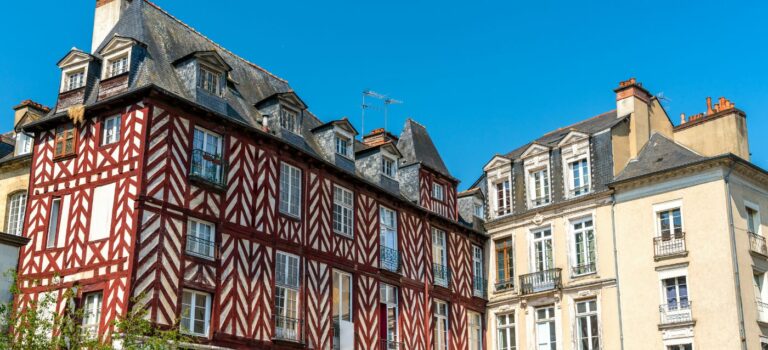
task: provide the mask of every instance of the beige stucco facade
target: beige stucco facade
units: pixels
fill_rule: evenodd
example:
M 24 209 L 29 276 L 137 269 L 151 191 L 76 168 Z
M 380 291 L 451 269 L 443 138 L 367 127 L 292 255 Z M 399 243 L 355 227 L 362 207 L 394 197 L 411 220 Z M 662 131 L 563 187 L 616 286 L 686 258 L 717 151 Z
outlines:
M 8 221 L 8 199 L 14 194 L 27 191 L 29 182 L 29 176 L 31 157 L 21 157 L 0 163 L 0 213 L 3 213 L 3 221 L 1 227 L 3 227 L 3 232 L 9 232 Z

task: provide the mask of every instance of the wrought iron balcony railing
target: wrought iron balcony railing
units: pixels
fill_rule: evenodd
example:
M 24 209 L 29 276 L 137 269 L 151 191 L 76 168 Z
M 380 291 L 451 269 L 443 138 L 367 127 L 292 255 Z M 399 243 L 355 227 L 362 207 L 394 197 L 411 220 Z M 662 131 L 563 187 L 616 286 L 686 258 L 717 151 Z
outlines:
M 590 262 L 572 267 L 572 275 L 577 276 L 595 273 L 596 271 L 596 266 L 595 262 Z
M 546 291 L 558 289 L 562 288 L 561 270 L 560 268 L 556 268 L 523 275 L 520 276 L 520 294 L 529 294 Z
M 687 248 L 686 249 L 685 232 L 680 232 L 673 235 L 668 236 L 656 237 L 653 238 L 655 258 L 657 258 L 685 253 Z
M 447 266 L 439 264 L 433 264 L 433 272 L 434 284 L 440 286 L 448 288 L 450 284 L 450 271 Z
M 187 235 L 186 244 L 186 252 L 189 254 L 206 258 L 214 258 L 215 245 L 214 241 L 202 239 L 191 235 Z
M 303 322 L 299 319 L 275 315 L 274 314 L 275 328 L 274 339 L 299 343 L 304 343 L 303 330 Z
M 691 309 L 692 302 L 689 300 L 682 300 L 678 302 L 660 305 L 659 309 L 660 311 L 660 325 L 667 325 L 691 322 L 693 321 Z
M 473 279 L 473 293 L 474 297 L 487 298 L 487 281 L 481 276 L 474 276 Z
M 397 250 L 386 246 L 380 246 L 380 267 L 387 270 L 394 272 L 401 272 L 401 256 Z
M 212 154 L 200 149 L 196 149 L 192 151 L 191 158 L 190 176 L 194 178 L 205 182 L 217 187 L 223 188 L 226 187 L 226 181 L 227 167 L 220 154 Z
M 498 292 L 507 290 L 515 288 L 514 287 L 514 279 L 515 278 L 511 277 L 510 278 L 503 280 L 498 280 L 495 284 L 495 290 Z
M 403 344 L 399 342 L 388 340 L 381 340 L 380 345 L 380 350 L 404 350 Z
M 750 246 L 750 250 L 759 254 L 768 255 L 768 248 L 766 245 L 766 239 L 762 236 L 748 231 Z
M 768 323 L 768 303 L 767 303 L 761 300 L 763 299 L 758 298 L 757 297 L 756 302 L 758 313 L 758 321 L 765 323 Z

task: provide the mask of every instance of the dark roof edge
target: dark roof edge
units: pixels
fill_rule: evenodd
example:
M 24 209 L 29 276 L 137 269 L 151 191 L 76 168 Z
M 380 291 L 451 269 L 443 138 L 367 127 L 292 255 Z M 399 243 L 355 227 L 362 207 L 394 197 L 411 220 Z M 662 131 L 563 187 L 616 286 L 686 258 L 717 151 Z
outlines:
M 611 182 L 607 184 L 610 188 L 615 189 L 616 187 L 640 180 L 670 172 L 674 172 L 685 168 L 708 163 L 714 163 L 725 160 L 729 161 L 735 164 L 743 165 L 768 177 L 768 171 L 732 153 L 720 155 L 706 158 L 696 161 L 661 170 L 648 173 L 642 175 L 620 180 Z
M 16 247 L 21 247 L 26 245 L 30 240 L 30 238 L 14 235 L 2 232 L 0 232 L 0 244 L 3 244 Z

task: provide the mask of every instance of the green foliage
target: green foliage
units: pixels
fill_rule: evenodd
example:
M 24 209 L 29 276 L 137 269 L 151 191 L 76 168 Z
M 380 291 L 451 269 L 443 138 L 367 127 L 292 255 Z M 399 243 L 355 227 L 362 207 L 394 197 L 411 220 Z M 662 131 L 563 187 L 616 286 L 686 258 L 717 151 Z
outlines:
M 178 325 L 164 329 L 158 328 L 148 320 L 148 314 L 141 301 L 145 299 L 141 296 L 131 303 L 136 306 L 124 316 L 118 318 L 111 323 L 115 331 L 111 336 L 111 342 L 106 342 L 82 327 L 84 309 L 75 306 L 76 290 L 77 286 L 66 288 L 54 284 L 35 301 L 30 301 L 25 309 L 20 309 L 13 301 L 0 305 L 0 350 L 41 350 L 58 349 L 79 350 L 83 349 L 96 350 L 124 349 L 137 350 L 155 350 L 175 348 L 181 343 L 190 343 L 191 339 L 180 332 Z M 13 282 L 11 292 L 15 300 L 20 293 L 15 272 L 10 270 L 5 276 L 12 278 Z M 61 314 L 56 313 L 57 296 L 61 290 L 66 310 Z

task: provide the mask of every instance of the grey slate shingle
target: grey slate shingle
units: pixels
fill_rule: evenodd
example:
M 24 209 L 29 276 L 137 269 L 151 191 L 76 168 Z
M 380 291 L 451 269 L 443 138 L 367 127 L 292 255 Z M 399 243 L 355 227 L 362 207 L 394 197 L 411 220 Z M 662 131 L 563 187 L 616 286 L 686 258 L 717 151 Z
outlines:
M 707 158 L 697 154 L 660 134 L 654 133 L 646 144 L 642 149 L 637 158 L 629 162 L 622 172 L 618 174 L 615 181 L 619 181 L 655 172 L 659 172 L 683 165 L 703 160 Z

